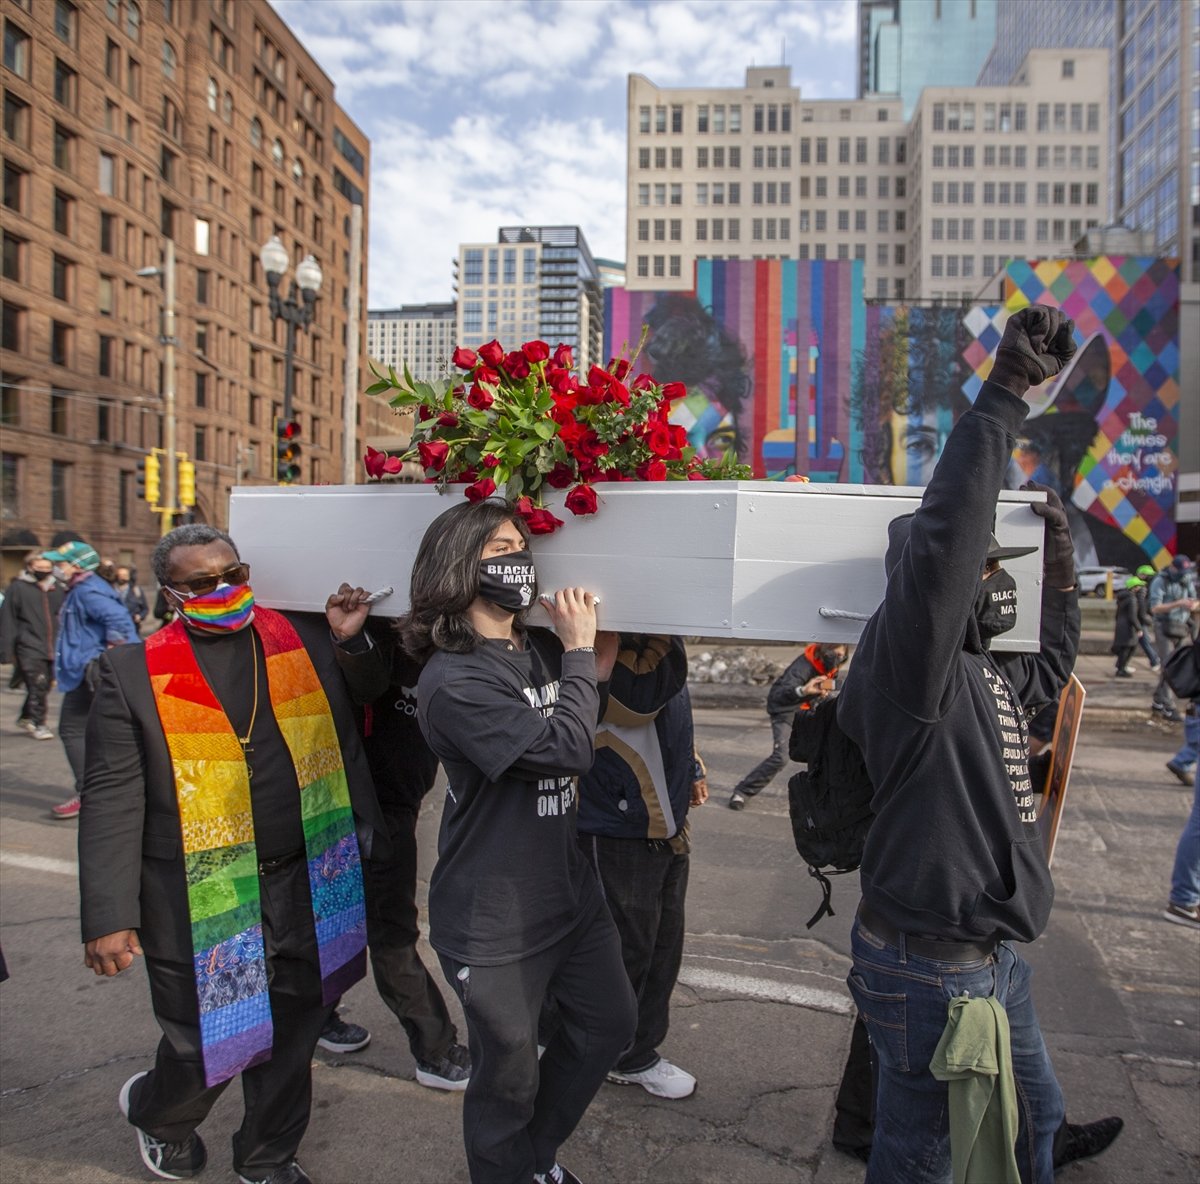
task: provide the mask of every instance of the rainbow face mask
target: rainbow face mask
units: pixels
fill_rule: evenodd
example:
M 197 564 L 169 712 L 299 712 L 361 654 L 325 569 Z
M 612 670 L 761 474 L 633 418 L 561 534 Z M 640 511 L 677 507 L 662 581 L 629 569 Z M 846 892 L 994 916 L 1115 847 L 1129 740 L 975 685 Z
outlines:
M 180 612 L 191 627 L 210 632 L 233 632 L 245 626 L 253 618 L 254 598 L 250 584 L 234 585 L 223 583 L 211 592 L 186 596 L 176 591 Z

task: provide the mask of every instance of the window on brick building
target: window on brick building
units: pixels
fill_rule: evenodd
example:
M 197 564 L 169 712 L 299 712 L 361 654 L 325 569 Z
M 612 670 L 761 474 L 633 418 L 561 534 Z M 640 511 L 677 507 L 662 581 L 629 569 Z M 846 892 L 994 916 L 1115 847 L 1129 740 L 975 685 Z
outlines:
M 51 464 L 51 518 L 56 521 L 65 521 L 68 516 L 68 489 L 71 466 L 68 462 L 53 460 Z

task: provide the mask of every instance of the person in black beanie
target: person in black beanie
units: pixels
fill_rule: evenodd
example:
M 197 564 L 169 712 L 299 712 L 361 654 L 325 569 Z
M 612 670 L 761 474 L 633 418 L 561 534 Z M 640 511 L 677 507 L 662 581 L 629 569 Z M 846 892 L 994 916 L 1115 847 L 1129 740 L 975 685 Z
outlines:
M 1064 1122 L 1064 1105 L 1030 997 L 1031 969 L 1013 946 L 1043 932 L 1053 900 L 1053 886 L 1036 820 L 1037 804 L 1029 778 L 1027 713 L 1056 698 L 1074 663 L 1081 629 L 1072 542 L 1065 513 L 1056 494 L 1030 507 L 1046 524 L 1040 652 L 992 655 L 990 641 L 1015 623 L 1016 586 L 991 535 L 997 500 L 1017 433 L 1027 415 L 1026 392 L 1060 371 L 1074 352 L 1073 323 L 1057 310 L 1035 305 L 1009 317 L 990 378 L 954 428 L 917 512 L 890 524 L 885 597 L 863 634 L 838 705 L 838 723 L 860 747 L 873 786 L 875 821 L 867 835 L 860 872 L 862 899 L 852 934 L 853 966 L 847 982 L 866 1025 L 878 1071 L 874 1138 L 866 1175 L 868 1184 L 942 1182 L 951 1177 L 947 1084 L 930 1071 L 952 999 L 987 999 L 1002 1013 L 1016 1089 L 1015 1141 L 1002 1152 L 1025 1184 L 1047 1184 L 1053 1177 L 1055 1135 Z

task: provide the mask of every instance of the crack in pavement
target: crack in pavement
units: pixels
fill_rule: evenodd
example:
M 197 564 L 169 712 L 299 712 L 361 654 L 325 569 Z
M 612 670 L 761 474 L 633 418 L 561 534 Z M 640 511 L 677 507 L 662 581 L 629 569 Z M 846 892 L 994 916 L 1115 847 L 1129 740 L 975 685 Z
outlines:
M 65 1071 L 44 1082 L 26 1086 L 8 1088 L 0 1091 L 0 1098 L 14 1097 L 40 1090 L 59 1082 L 85 1076 L 91 1072 L 124 1062 L 136 1060 L 146 1061 L 147 1057 L 144 1051 L 136 1054 L 120 1054 L 93 1065 Z

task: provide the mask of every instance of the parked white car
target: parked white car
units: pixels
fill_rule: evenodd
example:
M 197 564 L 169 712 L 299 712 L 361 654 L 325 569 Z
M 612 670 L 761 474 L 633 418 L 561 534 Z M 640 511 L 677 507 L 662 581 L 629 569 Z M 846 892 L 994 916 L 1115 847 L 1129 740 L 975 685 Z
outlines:
M 1105 596 L 1108 574 L 1112 575 L 1113 595 L 1123 587 L 1125 581 L 1131 574 L 1129 570 L 1122 567 L 1112 566 L 1087 566 L 1079 569 L 1078 584 L 1080 595 Z

